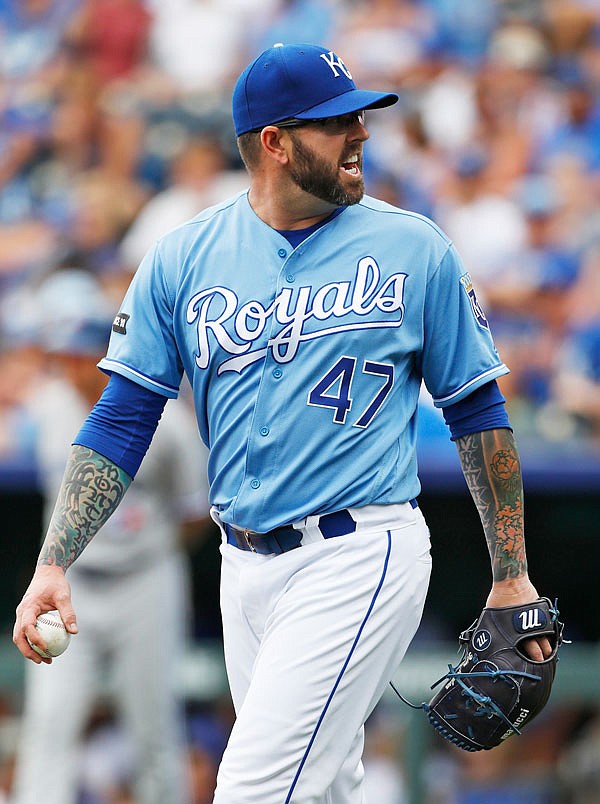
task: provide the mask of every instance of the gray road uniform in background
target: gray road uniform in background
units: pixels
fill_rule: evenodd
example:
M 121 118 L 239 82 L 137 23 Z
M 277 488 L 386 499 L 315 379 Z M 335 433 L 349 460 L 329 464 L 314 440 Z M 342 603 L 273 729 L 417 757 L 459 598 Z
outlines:
M 28 663 L 21 747 L 18 759 L 14 804 L 70 804 L 76 800 L 81 735 L 97 694 L 107 675 L 137 759 L 136 797 L 140 804 L 184 804 L 189 801 L 184 768 L 176 657 L 183 654 L 189 601 L 186 558 L 179 541 L 179 526 L 183 521 L 200 519 L 207 513 L 206 453 L 198 437 L 194 417 L 181 400 L 168 403 L 142 467 L 119 509 L 104 527 L 100 538 L 93 541 L 67 575 L 79 613 L 80 633 L 73 638 L 67 652 L 49 666 Z M 41 481 L 46 501 L 45 521 L 50 519 L 72 438 L 89 411 L 77 392 L 66 380 L 53 379 L 36 395 L 34 415 L 38 429 L 38 455 Z

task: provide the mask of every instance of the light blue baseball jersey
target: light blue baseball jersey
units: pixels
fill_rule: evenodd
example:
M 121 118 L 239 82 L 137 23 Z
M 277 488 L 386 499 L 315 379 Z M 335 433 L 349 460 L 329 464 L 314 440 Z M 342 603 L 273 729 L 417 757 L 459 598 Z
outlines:
M 470 278 L 449 239 L 428 219 L 368 197 L 330 220 L 296 247 L 256 216 L 245 193 L 207 210 L 159 240 L 139 267 L 115 322 L 108 353 L 99 365 L 168 397 L 176 397 L 184 370 L 191 383 L 201 437 L 210 448 L 208 469 L 211 503 L 219 507 L 223 521 L 260 532 L 315 514 L 356 506 L 405 502 L 420 493 L 415 449 L 417 401 L 422 380 L 439 408 L 458 401 L 478 387 L 508 371 L 498 355 Z

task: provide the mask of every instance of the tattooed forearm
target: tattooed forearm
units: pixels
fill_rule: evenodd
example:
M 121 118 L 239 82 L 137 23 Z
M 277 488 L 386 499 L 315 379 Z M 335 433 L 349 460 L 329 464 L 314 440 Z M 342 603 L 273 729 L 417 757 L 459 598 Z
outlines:
M 37 564 L 58 565 L 66 570 L 76 559 L 117 507 L 131 482 L 130 476 L 109 460 L 91 449 L 77 445 L 72 448 L 48 531 Z
M 509 429 L 497 429 L 460 437 L 456 442 L 464 475 L 481 519 L 491 558 L 493 579 L 497 581 L 518 577 L 527 572 L 527 566 L 524 542 L 523 501 L 522 479 L 519 457 L 512 433 Z

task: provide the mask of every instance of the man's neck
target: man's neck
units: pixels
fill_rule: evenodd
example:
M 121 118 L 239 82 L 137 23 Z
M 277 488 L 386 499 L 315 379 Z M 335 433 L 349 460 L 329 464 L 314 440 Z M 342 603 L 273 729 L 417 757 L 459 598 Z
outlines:
M 327 218 L 337 207 L 305 192 L 299 188 L 294 188 L 289 192 L 269 192 L 253 184 L 250 189 L 248 197 L 250 205 L 257 216 L 273 229 L 289 231 L 307 228 Z

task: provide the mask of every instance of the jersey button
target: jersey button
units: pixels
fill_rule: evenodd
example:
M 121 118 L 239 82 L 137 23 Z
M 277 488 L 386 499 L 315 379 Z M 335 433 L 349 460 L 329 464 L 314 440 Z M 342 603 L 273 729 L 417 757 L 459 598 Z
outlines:
M 250 484 L 253 489 L 258 489 L 260 486 L 261 485 L 260 480 L 256 479 L 253 479 Z
M 286 257 L 287 253 L 287 252 L 285 249 L 281 248 L 278 251 L 278 253 L 279 257 L 283 258 Z
M 259 431 L 262 436 L 267 436 L 268 434 L 269 436 L 270 430 L 268 426 L 264 426 L 260 428 L 260 431 Z
M 281 368 L 277 368 L 273 369 L 272 374 L 274 378 L 279 379 L 283 376 L 283 372 Z
M 295 276 L 292 274 L 287 274 L 286 277 L 286 281 L 290 283 L 293 283 L 295 280 Z

